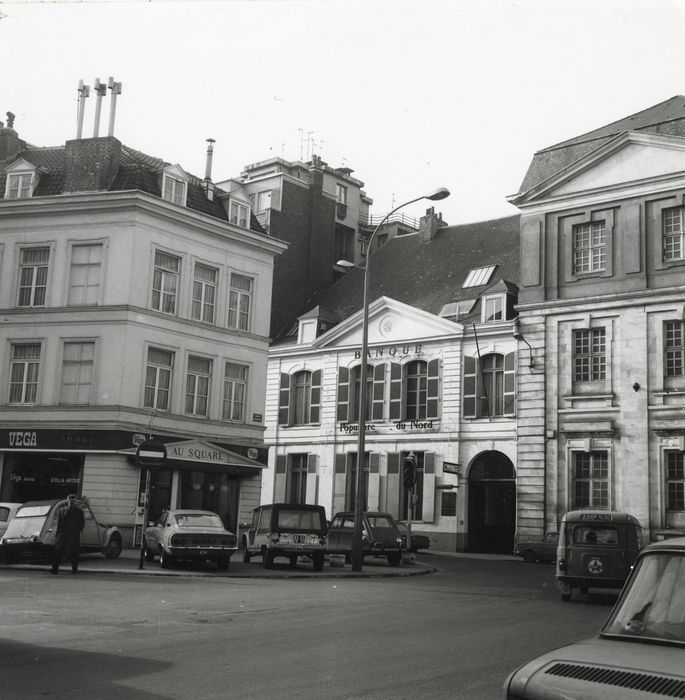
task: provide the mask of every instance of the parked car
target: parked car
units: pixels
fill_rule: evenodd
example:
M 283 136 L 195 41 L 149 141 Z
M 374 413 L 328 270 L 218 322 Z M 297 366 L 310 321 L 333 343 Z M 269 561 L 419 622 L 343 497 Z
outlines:
M 685 696 L 685 544 L 685 538 L 674 538 L 651 544 L 640 552 L 634 569 L 612 611 L 597 637 L 549 652 L 529 662 L 510 675 L 504 685 L 504 699 L 511 700 L 542 698 L 553 700 L 575 698 L 587 700 L 618 698 L 622 700 Z
M 390 514 L 379 512 L 364 512 L 363 516 L 362 529 L 362 556 L 385 556 L 391 566 L 397 566 L 401 562 L 402 542 L 402 536 L 395 522 Z M 329 554 L 344 554 L 347 561 L 351 560 L 354 526 L 354 512 L 341 512 L 336 514 L 332 520 L 328 531 L 327 550 Z
M 248 531 L 243 537 L 243 562 L 248 563 L 253 556 L 261 556 L 264 569 L 271 569 L 276 557 L 287 557 L 292 567 L 296 566 L 299 557 L 304 556 L 311 560 L 314 570 L 321 571 L 324 567 L 326 539 L 326 515 L 324 507 L 316 505 L 276 503 L 260 506 L 254 510 L 252 522 Z
M 401 521 L 396 521 L 395 523 L 401 535 L 402 541 L 402 549 L 415 553 L 420 549 L 430 549 L 430 538 L 424 534 L 416 532 L 412 527 L 411 540 L 411 546 L 407 547 L 407 524 Z
M 46 501 L 29 501 L 19 507 L 9 524 L 2 539 L 2 547 L 5 563 L 11 563 L 27 558 L 51 558 L 55 542 L 58 510 L 66 505 L 66 499 L 54 499 Z M 116 558 L 121 554 L 123 540 L 122 535 L 116 526 L 107 525 L 98 521 L 86 498 L 76 499 L 84 513 L 85 525 L 81 534 L 80 551 L 84 553 L 101 553 L 108 558 Z
M 4 502 L 0 504 L 0 540 L 7 529 L 9 523 L 16 513 L 18 509 L 22 504 L 20 503 Z
M 231 556 L 237 549 L 237 536 L 232 532 L 226 530 L 219 515 L 210 511 L 178 509 L 163 511 L 158 521 L 146 528 L 144 532 L 144 553 L 146 561 L 153 561 L 155 556 L 159 556 L 161 568 L 168 568 L 181 561 L 194 563 L 207 562 L 214 562 L 220 570 L 227 570 Z
M 558 532 L 552 531 L 546 533 L 541 540 L 527 539 L 520 540 L 515 543 L 515 547 L 514 554 L 523 558 L 523 560 L 529 563 L 542 562 L 555 562 L 558 538 Z

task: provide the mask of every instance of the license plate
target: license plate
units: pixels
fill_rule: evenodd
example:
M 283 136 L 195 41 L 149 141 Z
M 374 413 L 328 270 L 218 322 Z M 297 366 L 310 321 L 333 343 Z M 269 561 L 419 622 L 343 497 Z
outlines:
M 293 535 L 293 542 L 297 544 L 304 544 L 305 542 L 305 536 L 303 535 Z

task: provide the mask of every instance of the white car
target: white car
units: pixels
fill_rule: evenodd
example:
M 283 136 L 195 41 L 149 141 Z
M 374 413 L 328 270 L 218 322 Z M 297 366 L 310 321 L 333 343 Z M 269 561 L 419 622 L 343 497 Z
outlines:
M 0 540 L 7 529 L 9 523 L 16 513 L 17 509 L 22 505 L 21 503 L 1 502 L 0 505 Z

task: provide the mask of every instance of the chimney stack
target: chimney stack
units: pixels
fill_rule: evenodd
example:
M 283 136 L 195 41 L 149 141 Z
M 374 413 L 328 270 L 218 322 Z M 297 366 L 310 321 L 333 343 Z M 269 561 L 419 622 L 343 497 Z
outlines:
M 122 82 L 115 82 L 113 77 L 109 76 L 107 87 L 111 90 L 110 113 L 109 127 L 108 136 L 113 137 L 116 108 L 117 97 L 122 91 Z
M 6 112 L 7 120 L 6 126 L 0 121 L 0 162 L 10 162 L 14 160 L 25 147 L 25 142 L 19 139 L 17 132 L 13 129 L 15 116 L 11 111 Z
M 207 150 L 206 162 L 205 175 L 205 180 L 211 180 L 212 163 L 213 153 L 213 145 L 216 141 L 212 138 L 209 138 L 206 140 L 208 145 Z
M 96 78 L 94 84 L 94 90 L 97 96 L 96 101 L 96 108 L 94 122 L 93 137 L 96 138 L 99 136 L 99 129 L 102 99 L 106 93 L 107 87 L 106 83 L 100 83 L 99 78 Z
M 419 236 L 422 243 L 430 242 L 440 228 L 444 226 L 442 218 L 442 213 L 436 214 L 433 206 L 426 210 L 425 216 L 421 217 L 419 223 Z
M 84 85 L 83 80 L 79 80 L 79 85 L 77 90 L 78 94 L 77 132 L 76 139 L 81 139 L 82 135 L 83 122 L 84 118 L 85 102 L 86 98 L 89 96 L 90 88 L 88 85 Z

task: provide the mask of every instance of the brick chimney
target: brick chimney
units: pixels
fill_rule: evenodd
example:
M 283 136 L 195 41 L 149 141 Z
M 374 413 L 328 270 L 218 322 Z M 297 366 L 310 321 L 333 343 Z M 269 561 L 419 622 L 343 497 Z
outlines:
M 121 142 L 113 136 L 68 140 L 65 145 L 65 171 L 64 192 L 105 191 L 109 189 L 117 173 L 121 159 Z
M 26 145 L 18 136 L 17 132 L 13 129 L 15 115 L 11 112 L 7 112 L 7 127 L 0 121 L 0 163 L 10 163 L 15 160 L 18 155 L 23 151 Z
M 442 218 L 442 213 L 438 214 L 435 213 L 434 207 L 431 207 L 426 210 L 425 216 L 421 217 L 419 223 L 419 236 L 422 243 L 430 242 L 440 228 L 444 226 Z

